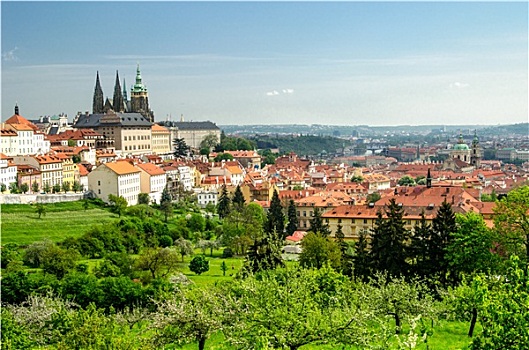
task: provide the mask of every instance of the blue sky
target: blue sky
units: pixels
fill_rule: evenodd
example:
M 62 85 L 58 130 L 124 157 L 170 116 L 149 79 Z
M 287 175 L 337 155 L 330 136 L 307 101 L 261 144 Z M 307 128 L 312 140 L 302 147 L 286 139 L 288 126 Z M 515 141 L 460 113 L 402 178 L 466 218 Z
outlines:
M 12 115 L 15 102 L 19 104 L 21 114 L 29 119 L 65 112 L 72 119 L 77 111 L 91 110 L 96 71 L 100 73 L 104 94 L 112 98 L 116 69 L 129 88 L 134 81 L 136 64 L 140 64 L 143 79 L 149 91 L 149 99 L 156 120 L 177 119 L 183 114 L 186 120 L 210 120 L 220 124 L 284 124 L 289 123 L 346 125 L 495 124 L 528 122 L 528 4 L 524 2 L 501 3 L 453 2 L 93 2 L 23 2 L 1 1 L 2 90 L 2 121 Z

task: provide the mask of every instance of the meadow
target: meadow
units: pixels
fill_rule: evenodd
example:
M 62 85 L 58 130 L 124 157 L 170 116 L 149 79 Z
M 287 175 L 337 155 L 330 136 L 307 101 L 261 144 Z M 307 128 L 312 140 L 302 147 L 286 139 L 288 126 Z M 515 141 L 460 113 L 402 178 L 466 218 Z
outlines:
M 1 241 L 2 245 L 9 243 L 16 243 L 22 246 L 30 244 L 47 238 L 55 242 L 59 242 L 70 236 L 79 237 L 89 229 L 92 225 L 105 223 L 117 220 L 117 215 L 94 205 L 90 204 L 86 210 L 83 206 L 83 202 L 72 202 L 49 204 L 45 204 L 46 212 L 39 218 L 35 207 L 31 205 L 1 205 Z

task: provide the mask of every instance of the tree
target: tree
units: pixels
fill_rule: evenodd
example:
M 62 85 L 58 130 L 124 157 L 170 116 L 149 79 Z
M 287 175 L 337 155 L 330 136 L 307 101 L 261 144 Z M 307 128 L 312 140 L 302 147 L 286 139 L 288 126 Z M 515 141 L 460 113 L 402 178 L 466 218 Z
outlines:
M 40 219 L 42 215 L 46 215 L 47 210 L 45 206 L 41 203 L 37 203 L 35 207 L 35 210 L 38 215 L 39 220 Z
M 227 269 L 228 271 L 228 267 L 225 261 L 222 261 L 221 265 L 220 266 L 221 269 L 223 273 L 223 276 L 227 275 L 226 274 Z
M 435 275 L 437 271 L 437 261 L 432 260 L 431 251 L 436 248 L 432 246 L 432 229 L 430 224 L 426 220 L 424 210 L 421 214 L 421 219 L 414 227 L 410 247 L 410 258 L 413 272 L 418 276 L 422 278 L 431 277 Z
M 217 212 L 220 218 L 222 219 L 226 217 L 230 212 L 230 203 L 231 203 L 226 186 L 224 184 L 223 186 L 219 198 L 217 206 Z
M 307 268 L 314 268 L 318 269 L 328 264 L 333 268 L 340 272 L 341 264 L 341 257 L 340 248 L 335 241 L 331 240 L 329 237 L 313 232 L 308 232 L 303 239 L 301 243 L 302 251 L 299 257 L 300 266 Z
M 29 191 L 29 187 L 27 183 L 22 183 L 20 187 L 20 191 L 24 194 L 25 194 Z
M 295 350 L 304 345 L 313 344 L 352 344 L 362 349 L 375 340 L 377 333 L 368 331 L 367 320 L 371 318 L 368 310 L 359 302 L 359 298 L 351 296 L 354 292 L 349 286 L 345 277 L 327 266 L 319 270 L 305 269 L 297 269 L 274 270 L 234 281 L 230 294 L 234 294 L 238 297 L 230 299 L 229 309 L 233 319 L 223 331 L 228 341 L 243 349 L 288 349 Z
M 294 201 L 291 199 L 288 206 L 287 211 L 287 217 L 288 221 L 286 229 L 286 235 L 289 236 L 293 234 L 297 229 L 298 224 L 297 213 L 297 212 Z
M 3 183 L 1 183 L 0 186 L 0 192 L 3 193 L 5 192 L 7 188 L 5 184 Z
M 398 184 L 400 186 L 411 186 L 415 185 L 415 181 L 411 176 L 407 175 L 406 175 L 399 179 Z
M 408 261 L 407 263 L 408 251 L 407 244 L 409 237 L 409 233 L 405 228 L 403 219 L 404 211 L 402 207 L 397 204 L 393 197 L 385 208 L 385 218 L 380 210 L 372 230 L 372 236 L 370 256 L 371 266 L 375 271 L 384 272 L 393 277 L 396 277 L 408 274 Z
M 353 177 L 352 175 L 351 182 L 359 183 L 362 183 L 364 179 L 362 176 L 358 175 L 354 175 Z
M 63 249 L 55 245 L 51 245 L 44 253 L 42 257 L 42 267 L 44 272 L 49 273 L 55 275 L 59 279 L 63 278 L 69 271 L 75 268 L 77 260 L 79 259 L 80 255 L 76 250 L 72 249 Z
M 19 193 L 19 188 L 17 183 L 15 182 L 11 182 L 13 183 L 10 183 L 9 187 L 9 191 L 11 194 L 15 194 Z
M 171 214 L 172 215 L 173 211 L 172 200 L 167 187 L 165 187 L 162 192 L 162 195 L 160 201 L 160 208 L 164 215 L 165 221 L 167 224 L 168 218 Z
M 519 256 L 522 261 L 529 267 L 529 186 L 525 185 L 509 192 L 507 196 L 498 201 L 495 209 L 494 226 L 499 234 L 501 246 L 507 256 L 515 255 Z
M 186 143 L 184 139 L 182 138 L 175 138 L 172 143 L 174 149 L 173 154 L 175 158 L 183 158 L 188 156 L 190 148 Z
M 335 235 L 336 241 L 341 253 L 341 270 L 344 275 L 348 276 L 352 276 L 352 257 L 349 253 L 349 244 L 345 240 L 345 235 L 344 235 L 342 226 L 339 222 Z
M 57 193 L 56 194 L 60 192 L 61 190 L 61 185 L 58 183 L 57 183 L 53 185 L 52 188 L 53 193 Z
M 256 273 L 261 271 L 274 269 L 278 267 L 283 267 L 284 263 L 281 256 L 282 240 L 274 234 L 269 233 L 265 233 L 263 237 L 254 239 L 248 250 L 245 262 L 244 263 L 244 270 L 247 272 Z
M 155 334 L 154 342 L 157 348 L 164 348 L 164 345 L 176 343 L 180 345 L 195 341 L 198 343 L 198 350 L 204 350 L 206 342 L 210 335 L 223 329 L 226 315 L 229 315 L 228 309 L 225 305 L 224 298 L 214 287 L 211 288 L 198 288 L 178 290 L 170 298 L 160 301 L 156 301 L 156 310 L 152 315 L 151 327 L 158 330 Z
M 373 192 L 367 196 L 366 201 L 368 203 L 376 203 L 381 197 L 379 193 L 377 192 Z
M 136 263 L 138 268 L 142 270 L 148 270 L 151 274 L 152 279 L 161 278 L 165 278 L 175 271 L 177 270 L 179 262 L 177 251 L 171 248 L 145 248 L 141 253 Z
M 354 268 L 353 274 L 354 273 L 355 280 L 359 279 L 363 281 L 367 281 L 367 278 L 370 274 L 370 260 L 367 237 L 368 233 L 366 229 L 362 229 L 359 234 L 359 238 L 355 245 L 354 250 L 353 264 Z
M 239 185 L 237 185 L 236 189 L 233 195 L 232 202 L 232 204 L 235 209 L 240 211 L 244 207 L 245 201 L 244 196 L 241 190 Z
M 207 134 L 203 139 L 200 144 L 200 149 L 206 149 L 208 150 L 208 154 L 218 143 L 219 145 L 219 140 L 216 134 Z
M 191 271 L 199 275 L 205 272 L 209 271 L 209 262 L 204 256 L 200 255 L 193 257 L 189 265 L 190 272 Z
M 74 193 L 80 192 L 82 189 L 82 187 L 79 181 L 74 181 L 72 187 L 72 191 L 73 189 Z
M 284 240 L 285 234 L 284 236 L 285 218 L 283 213 L 283 209 L 277 190 L 274 190 L 269 210 L 267 214 L 267 220 L 265 230 L 268 233 L 275 233 Z
M 457 274 L 470 274 L 481 273 L 492 274 L 496 273 L 500 262 L 500 257 L 494 250 L 497 238 L 493 230 L 488 228 L 482 216 L 473 212 L 469 212 L 464 215 L 460 214 L 456 215 L 456 220 L 457 230 L 453 232 L 451 240 L 446 250 L 446 259 L 451 270 Z
M 214 159 L 215 162 L 222 162 L 223 160 L 226 161 L 231 161 L 235 158 L 229 153 L 219 153 Z
M 63 182 L 62 185 L 62 189 L 64 193 L 67 193 L 71 188 L 71 184 L 68 182 Z
M 117 196 L 109 193 L 108 198 L 109 202 L 112 207 L 111 209 L 114 213 L 118 214 L 118 217 L 121 217 L 122 214 L 125 210 L 128 205 L 128 204 L 125 198 L 121 196 Z
M 174 246 L 181 256 L 182 262 L 184 262 L 184 256 L 193 254 L 193 249 L 191 241 L 181 238 L 178 239 L 174 241 Z
M 453 284 L 455 281 L 455 276 L 450 274 L 450 270 L 448 261 L 446 257 L 446 249 L 451 243 L 453 234 L 456 230 L 456 226 L 455 215 L 450 204 L 446 201 L 441 204 L 436 216 L 432 222 L 432 235 L 429 241 L 430 245 L 429 249 L 432 267 L 434 265 L 442 285 L 446 286 L 449 282 Z
M 511 256 L 510 265 L 505 276 L 501 276 L 498 280 L 485 280 L 477 275 L 476 279 L 478 283 L 474 284 L 477 293 L 483 293 L 483 299 L 480 322 L 484 331 L 472 340 L 471 350 L 514 349 L 521 350 L 526 349 L 529 342 L 529 311 L 526 304 L 529 299 L 529 276 L 526 265 L 516 256 Z
M 139 193 L 138 198 L 138 204 L 140 204 L 149 205 L 150 201 L 150 197 L 148 193 Z
M 192 232 L 201 233 L 205 230 L 206 225 L 206 221 L 202 215 L 201 214 L 193 213 L 194 214 L 190 214 L 190 216 L 187 220 L 187 226 Z
M 32 188 L 31 186 L 32 192 L 36 193 L 39 192 L 39 183 L 38 185 L 37 181 L 34 181 L 32 184 Z
M 43 191 L 47 194 L 48 193 L 51 191 L 51 187 L 50 187 L 49 183 L 46 182 L 43 187 Z
M 319 208 L 316 207 L 314 210 L 313 217 L 310 221 L 310 232 L 318 233 L 324 236 L 329 236 L 331 232 L 327 223 L 325 223 L 322 217 L 322 213 Z
M 89 201 L 86 199 L 84 199 L 83 202 L 83 208 L 85 211 L 89 209 L 90 205 Z

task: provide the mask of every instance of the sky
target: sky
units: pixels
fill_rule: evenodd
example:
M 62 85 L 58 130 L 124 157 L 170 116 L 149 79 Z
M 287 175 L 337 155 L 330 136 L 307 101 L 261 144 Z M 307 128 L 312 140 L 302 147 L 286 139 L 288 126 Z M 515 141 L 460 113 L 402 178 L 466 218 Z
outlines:
M 472 124 L 489 125 L 528 122 L 528 2 L 342 2 L 139 2 L 41 2 L 1 1 L 1 101 L 2 121 L 12 116 L 17 102 L 22 116 L 32 120 L 44 115 L 68 114 L 70 122 L 78 111 L 91 111 L 96 74 L 98 70 L 105 96 L 112 98 L 117 70 L 129 89 L 134 82 L 137 63 L 149 93 L 149 102 L 157 120 L 213 121 L 219 125 L 238 124 L 415 125 L 441 124 L 452 125 Z

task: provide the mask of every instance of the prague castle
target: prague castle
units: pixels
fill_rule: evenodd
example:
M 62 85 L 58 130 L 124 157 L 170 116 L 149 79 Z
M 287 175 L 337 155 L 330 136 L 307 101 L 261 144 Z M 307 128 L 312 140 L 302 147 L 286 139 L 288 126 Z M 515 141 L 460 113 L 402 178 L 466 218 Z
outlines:
M 146 119 L 151 122 L 154 122 L 154 113 L 149 107 L 147 86 L 143 85 L 139 65 L 137 67 L 135 82 L 130 91 L 130 101 L 128 98 L 125 82 L 124 81 L 122 90 L 118 72 L 116 72 L 116 80 L 114 90 L 113 99 L 111 100 L 107 97 L 105 100 L 102 88 L 100 83 L 99 72 L 96 73 L 96 83 L 93 97 L 92 114 L 103 114 L 107 113 L 111 110 L 117 113 L 139 113 Z

